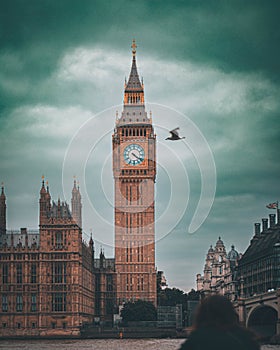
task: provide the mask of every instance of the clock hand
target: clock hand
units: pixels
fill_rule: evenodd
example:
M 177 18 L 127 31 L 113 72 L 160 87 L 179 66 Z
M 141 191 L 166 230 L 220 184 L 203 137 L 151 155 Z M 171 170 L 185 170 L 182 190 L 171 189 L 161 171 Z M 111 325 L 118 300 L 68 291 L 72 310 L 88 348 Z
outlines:
M 135 158 L 140 159 L 142 159 L 134 153 L 132 151 L 132 154 Z

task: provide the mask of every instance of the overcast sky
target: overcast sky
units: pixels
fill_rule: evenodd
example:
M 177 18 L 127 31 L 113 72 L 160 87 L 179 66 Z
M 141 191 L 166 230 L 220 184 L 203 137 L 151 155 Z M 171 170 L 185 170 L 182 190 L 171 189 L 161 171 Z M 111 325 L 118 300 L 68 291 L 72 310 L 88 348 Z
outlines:
M 107 257 L 113 256 L 113 182 L 111 166 L 111 135 L 115 126 L 116 111 L 121 112 L 122 107 L 124 79 L 129 75 L 131 63 L 131 40 L 136 38 L 138 73 L 144 78 L 147 113 L 151 111 L 157 135 L 158 171 L 156 186 L 157 268 L 164 271 L 170 287 L 178 287 L 188 291 L 195 286 L 196 273 L 202 273 L 207 249 L 221 236 L 228 251 L 233 243 L 239 252 L 244 252 L 253 234 L 253 223 L 270 214 L 265 205 L 279 199 L 280 63 L 279 1 L 134 1 L 54 0 L 2 1 L 0 15 L 0 181 L 4 181 L 8 210 L 8 228 L 17 229 L 21 227 L 38 228 L 38 202 L 42 173 L 49 182 L 52 198 L 70 201 L 74 174 L 79 179 L 83 198 L 85 240 L 92 229 L 98 252 L 101 243 Z M 168 130 L 178 126 L 186 139 L 177 143 L 164 140 Z

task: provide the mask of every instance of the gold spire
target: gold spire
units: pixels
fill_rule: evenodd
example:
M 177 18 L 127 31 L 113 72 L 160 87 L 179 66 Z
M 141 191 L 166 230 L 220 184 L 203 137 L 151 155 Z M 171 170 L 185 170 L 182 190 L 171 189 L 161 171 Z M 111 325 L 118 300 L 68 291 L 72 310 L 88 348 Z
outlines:
M 133 39 L 131 47 L 132 49 L 132 54 L 134 58 L 136 55 L 136 50 L 137 46 L 135 40 L 136 39 Z

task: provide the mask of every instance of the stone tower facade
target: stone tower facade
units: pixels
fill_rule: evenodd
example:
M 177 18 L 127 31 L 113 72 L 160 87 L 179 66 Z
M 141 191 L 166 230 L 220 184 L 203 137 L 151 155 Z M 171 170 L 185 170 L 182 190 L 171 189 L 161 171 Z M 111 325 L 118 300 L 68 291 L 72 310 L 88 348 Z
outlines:
M 129 79 L 125 83 L 123 110 L 121 116 L 117 116 L 114 133 L 112 137 L 113 151 L 113 168 L 115 195 L 115 250 L 116 290 L 117 303 L 140 299 L 153 302 L 156 306 L 156 280 L 155 257 L 155 224 L 154 187 L 156 175 L 156 137 L 151 119 L 145 110 L 144 91 L 144 84 L 139 78 L 136 63 L 136 44 L 133 40 L 132 49 L 132 64 Z
M 28 231 L 25 227 L 18 231 L 8 231 L 0 236 L 0 337 L 29 336 L 76 336 L 80 334 L 81 326 L 85 323 L 92 323 L 94 314 L 94 275 L 93 271 L 94 253 L 92 239 L 87 245 L 82 238 L 82 231 L 72 216 L 67 203 L 59 201 L 51 201 L 51 195 L 43 179 L 40 191 L 39 208 L 39 231 Z M 4 192 L 2 188 L 1 205 L 4 201 Z

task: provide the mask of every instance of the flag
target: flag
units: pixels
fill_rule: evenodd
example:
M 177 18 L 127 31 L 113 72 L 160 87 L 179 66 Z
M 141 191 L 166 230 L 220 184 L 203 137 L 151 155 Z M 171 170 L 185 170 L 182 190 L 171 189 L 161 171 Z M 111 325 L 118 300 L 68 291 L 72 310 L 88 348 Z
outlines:
M 269 209 L 278 209 L 278 202 L 273 202 L 275 203 L 271 203 L 265 206 Z

